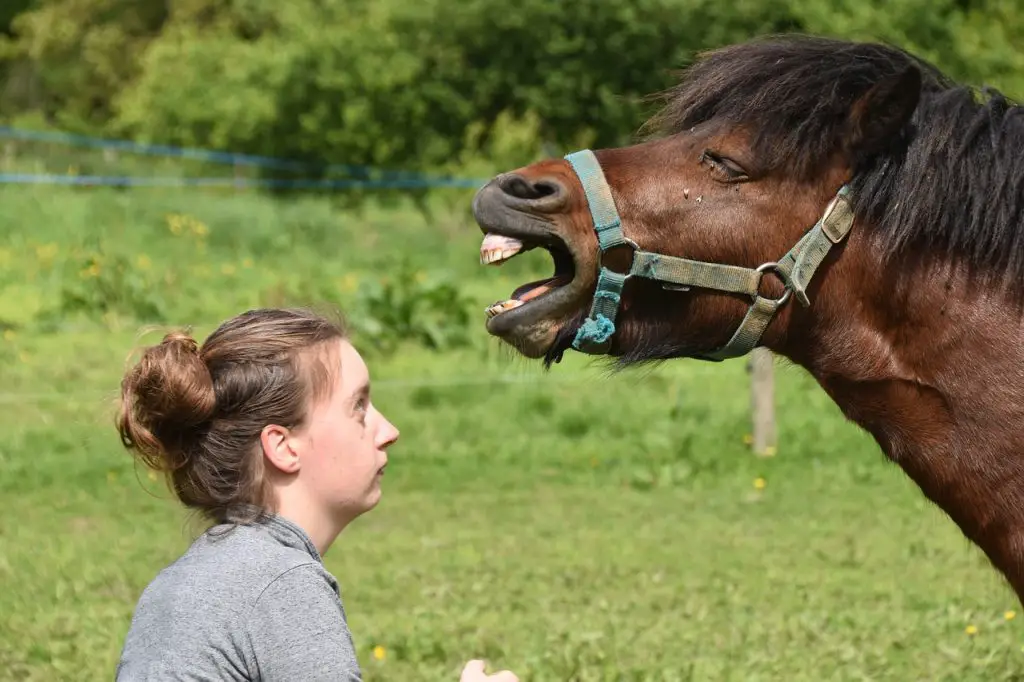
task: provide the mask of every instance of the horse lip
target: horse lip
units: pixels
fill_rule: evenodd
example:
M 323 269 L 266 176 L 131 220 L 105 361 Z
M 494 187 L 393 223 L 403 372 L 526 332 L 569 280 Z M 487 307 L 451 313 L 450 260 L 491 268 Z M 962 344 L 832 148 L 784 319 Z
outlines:
M 482 233 L 492 233 L 521 240 L 536 245 L 561 248 L 567 251 L 572 258 L 575 271 L 573 283 L 584 273 L 588 271 L 582 249 L 571 238 L 559 233 L 557 224 L 551 215 L 539 215 L 530 209 L 531 200 L 523 200 L 508 196 L 499 187 L 496 180 L 492 180 L 478 191 L 472 202 L 472 213 Z M 593 275 L 596 281 L 596 268 Z
M 540 322 L 566 317 L 582 299 L 575 278 L 572 282 L 548 292 L 532 301 L 488 319 L 485 324 L 487 331 L 495 336 L 506 336 L 514 333 L 517 328 L 534 325 Z
M 476 192 L 472 204 L 472 213 L 482 232 L 496 234 L 538 244 L 562 247 L 569 251 L 575 263 L 576 255 L 568 241 L 552 229 L 553 225 L 551 220 L 540 216 L 530 210 L 531 200 L 522 200 L 506 195 L 499 187 L 495 179 Z

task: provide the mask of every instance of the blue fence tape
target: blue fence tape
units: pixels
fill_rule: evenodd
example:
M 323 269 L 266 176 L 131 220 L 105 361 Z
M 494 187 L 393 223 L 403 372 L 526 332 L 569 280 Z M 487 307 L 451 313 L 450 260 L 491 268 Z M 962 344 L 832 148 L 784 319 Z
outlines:
M 195 178 L 179 177 L 105 176 L 89 175 L 63 175 L 0 173 L 0 184 L 21 184 L 136 187 L 140 186 L 167 187 L 171 186 L 232 187 L 258 187 L 288 189 L 407 189 L 458 188 L 475 189 L 481 187 L 488 180 L 463 178 L 415 178 L 380 180 L 327 179 L 323 180 L 309 179 L 255 179 L 220 177 Z
M 452 177 L 409 171 L 386 170 L 367 166 L 344 164 L 331 164 L 323 166 L 307 162 L 255 155 L 162 145 L 146 144 L 123 140 L 114 140 L 60 132 L 35 131 L 0 125 L 0 138 L 16 139 L 26 141 L 45 142 L 100 149 L 109 149 L 144 155 L 184 158 L 215 163 L 250 166 L 280 170 L 303 171 L 319 168 L 328 173 L 342 173 L 366 179 L 375 178 L 394 180 L 427 179 L 448 180 Z

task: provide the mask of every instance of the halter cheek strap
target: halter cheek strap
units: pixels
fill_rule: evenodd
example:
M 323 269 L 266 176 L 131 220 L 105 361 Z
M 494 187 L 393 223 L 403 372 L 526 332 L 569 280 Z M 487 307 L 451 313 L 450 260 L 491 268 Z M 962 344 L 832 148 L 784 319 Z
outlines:
M 611 191 L 599 163 L 591 150 L 581 150 L 565 156 L 582 183 L 600 248 L 600 264 L 596 289 L 588 316 L 574 338 L 573 348 L 589 354 L 603 354 L 609 350 L 616 328 L 616 319 L 625 283 L 633 276 L 662 282 L 663 289 L 677 290 L 695 287 L 749 295 L 753 302 L 730 340 L 722 347 L 696 358 L 714 361 L 745 355 L 757 346 L 764 331 L 778 310 L 793 296 L 805 307 L 810 304 L 806 291 L 812 277 L 833 246 L 841 242 L 851 229 L 854 217 L 849 201 L 849 187 L 844 184 L 830 203 L 822 216 L 781 259 L 750 268 L 692 260 L 640 250 L 633 241 L 625 237 Z M 776 300 L 759 295 L 760 280 L 766 272 L 773 272 L 786 284 L 783 294 Z M 611 254 L 623 250 L 629 253 L 629 265 L 624 269 L 613 268 Z

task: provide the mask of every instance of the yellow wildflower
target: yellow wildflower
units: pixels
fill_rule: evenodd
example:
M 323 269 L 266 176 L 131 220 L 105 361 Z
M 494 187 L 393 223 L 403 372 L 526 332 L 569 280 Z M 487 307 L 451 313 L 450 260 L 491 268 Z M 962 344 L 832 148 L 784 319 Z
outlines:
M 80 271 L 79 276 L 84 279 L 98 277 L 100 273 L 100 265 L 97 261 L 93 260 L 89 267 Z
M 766 481 L 763 477 L 758 477 L 754 482 L 754 487 L 759 490 L 764 489 L 766 485 Z
M 166 217 L 169 230 L 175 235 L 180 235 L 182 231 L 182 216 L 175 214 L 171 214 Z
M 976 625 L 970 624 L 965 629 L 965 634 L 972 636 L 978 634 L 978 629 Z
M 376 660 L 384 660 L 386 653 L 385 648 L 380 645 L 376 645 L 373 650 L 373 655 Z
M 1016 617 L 1015 616 L 1015 611 L 1011 610 L 1009 610 L 1004 613 L 1004 616 L 1005 620 L 1011 620 Z
M 54 243 L 49 243 L 36 246 L 36 252 L 37 258 L 42 264 L 47 265 L 51 264 L 58 251 L 58 246 Z

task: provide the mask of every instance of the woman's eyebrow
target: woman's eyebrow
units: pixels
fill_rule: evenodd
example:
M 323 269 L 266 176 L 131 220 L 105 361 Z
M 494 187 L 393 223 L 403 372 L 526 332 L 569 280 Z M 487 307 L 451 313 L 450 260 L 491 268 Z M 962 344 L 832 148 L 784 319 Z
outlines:
M 367 382 L 363 384 L 353 392 L 349 400 L 349 405 L 355 405 L 360 399 L 369 397 L 370 392 L 370 383 Z

